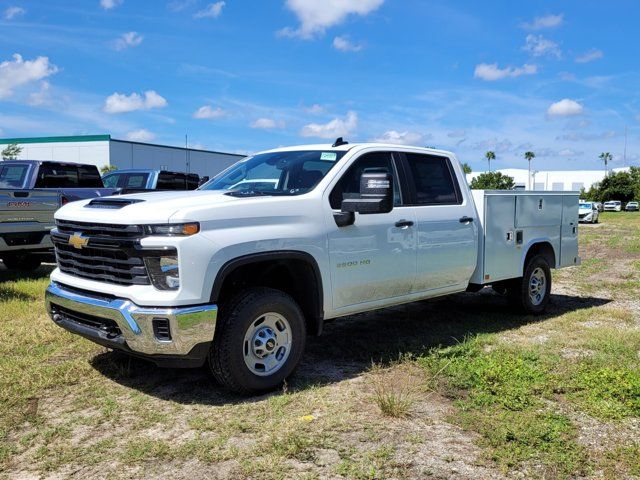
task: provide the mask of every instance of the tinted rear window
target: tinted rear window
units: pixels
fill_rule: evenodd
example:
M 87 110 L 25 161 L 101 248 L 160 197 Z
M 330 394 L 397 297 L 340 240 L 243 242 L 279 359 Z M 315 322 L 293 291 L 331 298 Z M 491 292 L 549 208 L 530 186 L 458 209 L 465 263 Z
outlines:
M 79 183 L 80 188 L 103 188 L 103 183 L 98 170 L 97 167 L 88 165 L 78 165 Z
M 407 153 L 406 157 L 413 177 L 415 188 L 416 203 L 420 205 L 457 204 L 461 202 L 461 198 L 448 158 L 419 154 Z
M 48 164 L 46 163 L 41 165 L 38 172 L 38 176 L 36 181 L 35 188 L 78 188 L 79 184 L 78 173 L 77 167 L 73 165 L 68 165 Z
M 161 172 L 159 175 L 156 188 L 159 190 L 186 190 L 186 179 L 184 174 L 175 173 L 167 172 Z
M 28 170 L 28 165 L 0 165 L 0 188 L 24 188 L 24 185 Z

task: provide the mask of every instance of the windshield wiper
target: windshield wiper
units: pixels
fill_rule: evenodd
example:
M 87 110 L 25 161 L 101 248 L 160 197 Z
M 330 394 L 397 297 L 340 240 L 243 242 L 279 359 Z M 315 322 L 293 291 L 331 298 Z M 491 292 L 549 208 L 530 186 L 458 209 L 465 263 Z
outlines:
M 264 196 L 270 196 L 273 194 L 265 191 L 251 190 L 231 190 L 225 193 L 225 194 L 230 196 L 241 197 Z

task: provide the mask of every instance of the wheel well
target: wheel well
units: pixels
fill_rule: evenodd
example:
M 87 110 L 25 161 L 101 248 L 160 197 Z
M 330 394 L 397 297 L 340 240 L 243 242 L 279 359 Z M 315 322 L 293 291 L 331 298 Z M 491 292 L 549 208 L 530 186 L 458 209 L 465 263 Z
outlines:
M 267 287 L 277 289 L 289 294 L 298 304 L 304 313 L 308 332 L 317 335 L 321 334 L 323 319 L 323 299 L 321 277 L 316 263 L 310 255 L 296 252 L 288 253 L 258 254 L 240 258 L 227 263 L 222 267 L 214 284 L 211 296 L 211 301 L 218 304 L 223 312 L 225 303 L 239 291 L 251 287 Z
M 539 242 L 531 245 L 527 253 L 523 266 L 523 272 L 531 258 L 537 255 L 543 255 L 552 269 L 556 267 L 556 261 L 555 252 L 552 246 L 549 242 Z

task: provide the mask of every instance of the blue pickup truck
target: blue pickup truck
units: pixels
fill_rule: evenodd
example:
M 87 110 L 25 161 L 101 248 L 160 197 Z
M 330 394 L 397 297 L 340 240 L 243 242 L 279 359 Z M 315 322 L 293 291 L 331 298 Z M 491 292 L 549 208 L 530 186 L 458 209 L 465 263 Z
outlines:
M 13 270 L 31 271 L 37 268 L 47 257 L 51 258 L 53 246 L 49 234 L 54 225 L 53 214 L 60 206 L 73 201 L 112 195 L 118 191 L 113 188 L 104 188 L 97 166 L 63 162 L 23 160 L 9 160 L 0 162 L 0 258 L 7 268 Z

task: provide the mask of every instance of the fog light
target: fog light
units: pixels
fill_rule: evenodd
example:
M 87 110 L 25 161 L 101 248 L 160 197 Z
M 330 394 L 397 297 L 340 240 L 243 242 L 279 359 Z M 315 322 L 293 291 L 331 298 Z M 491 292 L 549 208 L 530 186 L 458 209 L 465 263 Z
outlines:
M 154 287 L 160 290 L 177 290 L 180 286 L 180 274 L 177 254 L 172 256 L 148 257 L 144 259 L 146 267 L 152 283 Z

